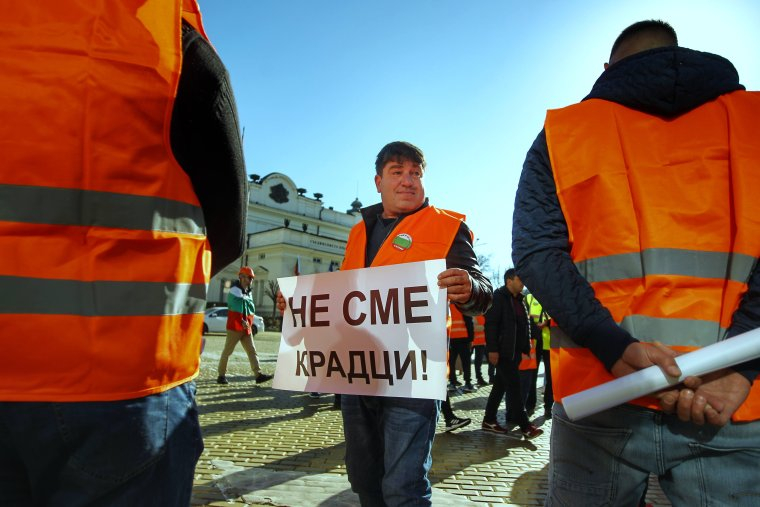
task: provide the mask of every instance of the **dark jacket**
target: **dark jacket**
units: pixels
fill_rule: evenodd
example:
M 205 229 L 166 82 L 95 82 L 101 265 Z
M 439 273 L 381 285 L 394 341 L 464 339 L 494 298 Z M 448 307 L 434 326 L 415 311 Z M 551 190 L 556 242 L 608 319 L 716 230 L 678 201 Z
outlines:
M 208 239 L 212 250 L 212 276 L 240 257 L 243 252 L 247 206 L 247 179 L 236 106 L 227 71 L 213 47 L 187 23 L 183 22 L 182 34 L 183 50 L 183 63 L 171 121 L 171 146 L 175 157 L 190 179 L 204 213 Z
M 536 296 L 558 325 L 577 343 L 590 349 L 609 370 L 630 343 L 637 341 L 628 332 L 617 326 L 607 309 L 596 299 L 592 288 L 575 267 L 570 256 L 567 227 L 557 196 L 545 135 L 542 130 L 527 154 L 517 192 L 513 222 L 513 260 L 520 277 Z M 687 112 L 723 94 L 744 89 L 732 64 L 720 56 L 677 47 L 665 47 L 637 53 L 610 66 L 598 79 L 587 97 L 608 100 L 647 113 L 664 117 L 674 117 Z M 749 290 L 735 313 L 729 336 L 760 327 L 760 269 L 756 268 L 749 282 Z M 756 376 L 760 368 L 760 361 L 736 368 L 750 378 Z
M 517 317 L 513 302 L 513 297 L 505 285 L 494 291 L 492 305 L 485 315 L 485 336 L 487 352 L 499 352 L 501 360 L 508 360 L 515 357 L 516 352 L 530 354 L 530 344 L 529 340 L 530 334 L 528 312 L 526 308 L 524 320 Z M 518 294 L 517 299 L 524 306 L 522 294 Z
M 470 300 L 464 304 L 457 304 L 457 306 L 464 315 L 481 315 L 490 307 L 492 296 L 492 288 L 490 282 L 481 271 L 472 244 L 472 235 L 467 225 L 462 222 L 446 257 L 446 269 L 455 268 L 464 269 L 469 273 L 472 285 L 472 294 Z M 366 264 L 369 266 L 377 253 L 385 238 L 374 241 L 372 233 L 383 211 L 382 202 L 361 209 L 362 216 L 365 223 L 367 238 Z M 401 215 L 396 221 L 401 219 L 429 206 L 426 198 L 423 205 L 413 212 Z M 394 227 L 389 225 L 389 232 Z

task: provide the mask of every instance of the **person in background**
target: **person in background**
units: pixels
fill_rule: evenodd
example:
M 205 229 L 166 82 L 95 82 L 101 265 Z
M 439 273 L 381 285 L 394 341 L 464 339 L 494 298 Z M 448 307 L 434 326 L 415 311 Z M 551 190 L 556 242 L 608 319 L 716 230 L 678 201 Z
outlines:
M 474 361 L 474 366 L 478 387 L 483 387 L 489 385 L 493 380 L 494 371 L 493 366 L 488 363 L 486 354 L 485 341 L 485 333 L 484 329 L 485 319 L 483 315 L 474 316 L 474 337 L 473 341 Z M 487 366 L 489 382 L 485 381 L 482 374 L 482 367 L 484 360 Z
M 537 348 L 538 340 L 535 339 L 537 328 L 532 322 L 530 324 L 531 328 L 530 349 L 528 354 L 523 353 L 518 367 L 519 372 L 518 374 L 520 381 L 520 389 L 521 395 L 526 412 L 530 418 L 534 413 L 537 400 L 536 390 L 537 386 L 538 360 L 537 360 L 539 352 Z M 510 421 L 509 413 L 507 420 Z
M 438 286 L 447 290 L 448 299 L 467 315 L 482 314 L 490 305 L 492 293 L 490 283 L 481 272 L 472 245 L 472 234 L 460 214 L 430 206 L 426 198 L 423 181 L 427 171 L 423 152 L 411 143 L 398 141 L 384 146 L 376 157 L 374 181 L 382 202 L 362 209 L 362 220 L 351 231 L 341 269 L 353 269 L 445 258 L 447 269 L 438 275 Z M 386 505 L 430 505 L 432 491 L 428 475 L 432 462 L 431 450 L 441 402 L 435 400 L 370 396 L 342 395 L 341 399 L 346 445 L 346 467 L 352 488 L 358 495 L 363 506 Z M 284 300 L 278 300 L 278 307 L 284 310 Z
M 461 384 L 457 379 L 456 365 L 459 358 L 462 367 L 464 383 L 462 390 L 467 393 L 475 392 L 476 388 L 472 385 L 471 378 L 471 363 L 470 359 L 474 328 L 472 317 L 463 315 L 457 308 L 455 304 L 450 304 L 451 324 L 449 346 L 449 390 L 457 390 Z
M 234 99 L 225 67 L 205 37 L 196 1 L 142 0 L 139 8 L 124 2 L 23 2 L 4 5 L 0 121 L 3 163 L 0 167 L 0 247 L 5 285 L 0 301 L 0 499 L 2 505 L 189 505 L 196 463 L 203 449 L 195 397 L 206 290 L 209 278 L 242 254 L 246 204 L 246 176 Z
M 522 292 L 523 284 L 513 267 L 504 272 L 505 285 L 493 292 L 493 305 L 485 314 L 485 323 L 486 345 L 490 363 L 497 367 L 493 386 L 489 395 L 481 428 L 485 431 L 506 435 L 509 431 L 497 423 L 497 411 L 506 392 L 508 408 L 506 422 L 511 418 L 519 425 L 522 435 L 527 439 L 534 439 L 544 432 L 529 421 L 521 393 L 519 375 L 519 365 L 523 353 L 530 354 L 530 329 L 527 309 L 524 304 Z
M 528 306 L 531 319 L 535 327 L 535 333 L 532 334 L 537 337 L 540 342 L 537 346 L 536 350 L 538 365 L 543 361 L 544 369 L 544 393 L 543 397 L 544 409 L 544 419 L 551 419 L 553 400 L 553 396 L 551 370 L 550 351 L 551 319 L 533 294 L 526 295 L 526 302 Z
M 517 192 L 513 222 L 513 259 L 520 274 L 563 333 L 552 334 L 554 397 L 547 505 L 638 505 L 651 473 L 659 476 L 662 489 L 674 505 L 756 506 L 760 493 L 756 464 L 760 458 L 760 387 L 757 382 L 760 360 L 749 361 L 700 377 L 688 377 L 673 387 L 571 422 L 562 403 L 567 396 L 656 364 L 674 381 L 682 376 L 674 356 L 720 341 L 760 326 L 760 192 L 757 120 L 760 116 L 760 93 L 745 91 L 731 62 L 717 55 L 679 47 L 675 30 L 666 22 L 648 19 L 625 28 L 612 45 L 609 61 L 587 97 L 580 103 L 548 112 L 543 129 L 527 154 Z
M 253 340 L 253 323 L 255 308 L 251 293 L 251 283 L 255 276 L 252 268 L 245 266 L 239 270 L 239 278 L 230 289 L 228 296 L 228 312 L 225 344 L 219 360 L 217 384 L 229 384 L 226 374 L 228 360 L 238 343 L 241 344 L 247 355 L 256 383 L 261 384 L 272 379 L 273 375 L 263 373 L 258 360 L 257 353 Z

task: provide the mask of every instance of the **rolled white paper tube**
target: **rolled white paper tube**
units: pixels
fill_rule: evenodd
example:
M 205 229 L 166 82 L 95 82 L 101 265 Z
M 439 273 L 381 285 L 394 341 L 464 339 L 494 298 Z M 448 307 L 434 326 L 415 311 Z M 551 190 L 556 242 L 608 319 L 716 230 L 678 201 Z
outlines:
M 561 402 L 570 420 L 577 420 L 681 382 L 685 377 L 702 375 L 760 357 L 760 328 L 758 328 L 677 357 L 676 361 L 682 373 L 680 378 L 669 377 L 656 365 L 563 398 Z

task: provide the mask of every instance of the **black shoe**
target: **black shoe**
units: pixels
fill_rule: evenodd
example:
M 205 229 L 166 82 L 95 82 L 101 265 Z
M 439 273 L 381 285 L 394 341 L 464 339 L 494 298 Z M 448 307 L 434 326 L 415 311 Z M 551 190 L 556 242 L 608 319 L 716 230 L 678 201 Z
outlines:
M 229 382 L 226 377 L 225 375 L 220 375 L 219 377 L 218 375 L 217 382 L 219 384 L 229 384 Z
M 466 418 L 462 418 L 454 417 L 445 423 L 445 431 L 448 432 L 469 425 L 472 419 Z
M 255 380 L 257 384 L 260 384 L 268 381 L 272 379 L 274 375 L 271 375 L 260 373 L 256 378 Z
M 483 378 L 478 378 L 476 384 L 477 382 L 477 386 L 482 387 L 489 385 Z
M 467 382 L 464 386 L 462 390 L 466 393 L 471 393 L 476 391 L 477 390 L 471 383 Z

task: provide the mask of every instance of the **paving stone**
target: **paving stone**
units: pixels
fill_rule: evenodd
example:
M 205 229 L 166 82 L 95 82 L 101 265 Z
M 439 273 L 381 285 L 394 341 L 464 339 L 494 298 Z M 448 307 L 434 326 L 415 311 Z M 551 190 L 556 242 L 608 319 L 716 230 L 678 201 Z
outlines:
M 269 384 L 255 385 L 245 355 L 240 349 L 231 356 L 228 368 L 229 385 L 216 384 L 216 365 L 224 339 L 224 335 L 208 335 L 198 380 L 198 403 L 205 448 L 197 466 L 191 504 L 195 506 L 260 506 L 307 507 L 311 505 L 338 507 L 358 505 L 358 498 L 350 491 L 344 461 L 345 448 L 340 411 L 332 409 L 333 395 L 312 399 L 305 393 L 274 390 Z M 452 407 L 457 416 L 473 418 L 472 425 L 446 434 L 440 422 L 433 448 L 433 465 L 430 475 L 435 506 L 498 505 L 541 506 L 547 490 L 548 457 L 551 422 L 536 417 L 534 422 L 546 431 L 543 435 L 530 442 L 484 432 L 479 428 L 490 386 L 469 394 L 462 394 L 452 397 Z M 264 372 L 273 372 L 279 343 L 275 333 L 264 333 L 254 338 Z M 655 480 L 651 479 L 648 499 L 656 507 L 670 506 Z M 503 408 L 498 417 L 503 418 Z

